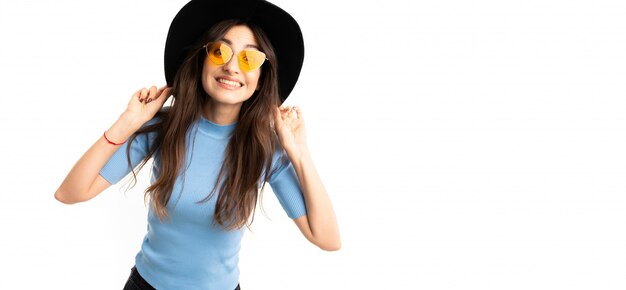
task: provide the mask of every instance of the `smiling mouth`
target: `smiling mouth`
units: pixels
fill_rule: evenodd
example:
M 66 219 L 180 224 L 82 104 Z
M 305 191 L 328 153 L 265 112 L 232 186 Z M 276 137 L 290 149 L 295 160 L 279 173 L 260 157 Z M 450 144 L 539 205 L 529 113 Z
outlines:
M 244 84 L 234 81 L 228 80 L 221 78 L 217 78 L 216 81 L 222 84 L 225 84 L 232 87 L 242 87 L 243 85 Z

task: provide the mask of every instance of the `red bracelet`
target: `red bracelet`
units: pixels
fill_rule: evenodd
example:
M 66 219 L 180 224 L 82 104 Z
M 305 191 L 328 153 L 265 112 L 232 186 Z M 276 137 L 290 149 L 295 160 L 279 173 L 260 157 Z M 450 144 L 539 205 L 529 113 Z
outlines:
M 105 130 L 103 135 L 105 139 L 109 144 L 116 145 L 121 145 L 125 143 L 127 141 L 125 141 L 121 143 L 116 143 L 109 140 L 106 135 L 106 131 Z

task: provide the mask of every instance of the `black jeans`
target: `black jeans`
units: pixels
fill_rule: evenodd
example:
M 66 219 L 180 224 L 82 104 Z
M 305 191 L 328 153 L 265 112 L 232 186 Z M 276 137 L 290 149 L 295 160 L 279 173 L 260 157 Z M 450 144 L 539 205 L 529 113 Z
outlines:
M 124 290 L 155 290 L 155 288 L 153 287 L 143 279 L 137 271 L 135 266 L 133 266 L 131 270 L 131 273 L 123 289 Z M 238 286 L 233 290 L 240 290 L 240 285 L 236 285 Z

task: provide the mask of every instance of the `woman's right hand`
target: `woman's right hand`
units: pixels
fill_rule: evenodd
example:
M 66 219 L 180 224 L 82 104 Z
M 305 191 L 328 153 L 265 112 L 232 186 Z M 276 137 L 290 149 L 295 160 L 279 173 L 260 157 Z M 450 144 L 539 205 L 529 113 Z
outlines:
M 171 87 L 164 86 L 157 89 L 155 85 L 148 88 L 143 88 L 134 93 L 129 102 L 126 110 L 123 114 L 127 120 L 132 120 L 139 127 L 154 117 L 161 108 L 170 95 Z
M 111 185 L 111 183 L 98 174 L 99 172 L 113 155 L 120 147 L 109 143 L 123 143 L 137 130 L 145 123 L 154 117 L 161 108 L 170 95 L 171 88 L 164 86 L 158 89 L 154 85 L 148 89 L 143 88 L 134 94 L 129 102 L 126 110 L 121 116 L 96 142 L 79 160 L 70 171 L 65 179 L 55 193 L 55 198 L 61 202 L 69 204 L 86 201 L 96 196 Z

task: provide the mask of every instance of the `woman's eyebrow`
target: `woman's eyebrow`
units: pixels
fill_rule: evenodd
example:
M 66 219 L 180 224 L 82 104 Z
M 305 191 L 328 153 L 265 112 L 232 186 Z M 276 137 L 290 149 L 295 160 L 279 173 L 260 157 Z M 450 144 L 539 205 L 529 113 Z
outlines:
M 261 49 L 257 46 L 253 44 L 247 44 L 243 47 L 246 48 L 254 48 L 258 50 L 259 50 Z M 232 42 L 229 40 L 225 38 L 221 38 L 220 40 L 225 42 L 230 45 L 232 45 Z

